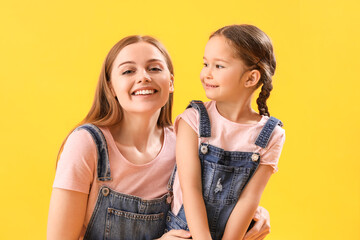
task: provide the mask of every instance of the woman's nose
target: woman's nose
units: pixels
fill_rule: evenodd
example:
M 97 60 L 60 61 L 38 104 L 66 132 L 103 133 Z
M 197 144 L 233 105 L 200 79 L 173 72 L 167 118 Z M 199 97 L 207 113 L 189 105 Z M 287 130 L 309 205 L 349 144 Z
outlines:
M 151 78 L 149 74 L 144 70 L 140 75 L 139 78 L 138 83 L 143 82 L 151 82 Z

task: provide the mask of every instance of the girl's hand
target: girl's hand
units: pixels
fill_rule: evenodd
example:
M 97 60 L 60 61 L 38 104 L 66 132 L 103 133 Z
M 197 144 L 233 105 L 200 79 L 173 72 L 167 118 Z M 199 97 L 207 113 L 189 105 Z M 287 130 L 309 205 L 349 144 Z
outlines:
M 180 239 L 189 239 L 191 236 L 190 232 L 183 230 L 172 230 L 164 234 L 164 235 L 160 238 L 156 240 L 163 240 Z
M 259 206 L 256 211 L 255 213 L 254 220 L 256 221 L 254 225 L 245 235 L 243 240 L 263 240 L 270 232 L 270 219 L 269 212 L 264 208 Z

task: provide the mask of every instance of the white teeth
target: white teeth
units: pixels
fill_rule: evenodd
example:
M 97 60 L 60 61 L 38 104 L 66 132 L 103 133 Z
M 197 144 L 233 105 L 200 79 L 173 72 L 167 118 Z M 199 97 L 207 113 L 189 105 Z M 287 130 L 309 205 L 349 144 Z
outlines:
M 133 94 L 136 95 L 147 95 L 154 94 L 155 90 L 139 90 L 141 91 L 137 91 Z

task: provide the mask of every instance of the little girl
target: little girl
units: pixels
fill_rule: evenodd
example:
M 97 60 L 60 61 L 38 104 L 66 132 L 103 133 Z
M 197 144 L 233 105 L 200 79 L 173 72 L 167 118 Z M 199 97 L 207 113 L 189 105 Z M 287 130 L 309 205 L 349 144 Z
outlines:
M 259 203 L 261 195 L 272 173 L 277 172 L 277 165 L 285 138 L 284 130 L 280 127 L 282 122 L 270 116 L 266 102 L 272 88 L 272 78 L 276 65 L 272 44 L 267 35 L 255 26 L 249 25 L 233 25 L 221 28 L 211 35 L 205 49 L 204 58 L 204 66 L 200 76 L 206 95 L 211 101 L 204 104 L 200 101 L 192 101 L 185 112 L 178 117 L 175 122 L 175 129 L 177 133 L 176 156 L 178 171 L 174 185 L 174 201 L 172 211 L 168 212 L 167 223 L 167 230 L 176 229 L 190 229 L 193 239 L 242 239 L 249 225 L 253 215 Z M 254 92 L 262 84 L 261 92 L 257 100 L 259 114 L 251 108 L 251 99 Z

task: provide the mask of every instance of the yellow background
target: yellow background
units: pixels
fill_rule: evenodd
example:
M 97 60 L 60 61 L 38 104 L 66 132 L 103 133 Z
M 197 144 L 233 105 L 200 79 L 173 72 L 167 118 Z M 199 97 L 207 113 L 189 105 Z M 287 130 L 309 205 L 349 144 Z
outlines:
M 47 217 L 57 152 L 68 131 L 85 116 L 91 104 L 101 65 L 109 49 L 121 38 L 130 34 L 150 34 L 161 40 L 170 52 L 175 66 L 175 96 L 174 117 L 182 112 L 190 99 L 206 99 L 199 81 L 203 50 L 210 33 L 222 26 L 235 23 L 250 23 L 258 26 L 273 39 L 278 65 L 274 80 L 274 88 L 269 101 L 270 113 L 284 121 L 287 137 L 279 165 L 279 172 L 273 176 L 260 203 L 271 212 L 272 231 L 267 240 L 310 239 L 360 239 L 360 187 L 359 128 L 360 52 L 360 9 L 358 1 L 335 0 L 251 1 L 199 1 L 193 0 L 174 1 L 168 0 L 146 1 L 69 1 L 22 0 L 18 1 L 2 1 L 0 9 L 0 81 L 0 124 L 1 130 L 0 155 L 0 239 L 45 239 Z

